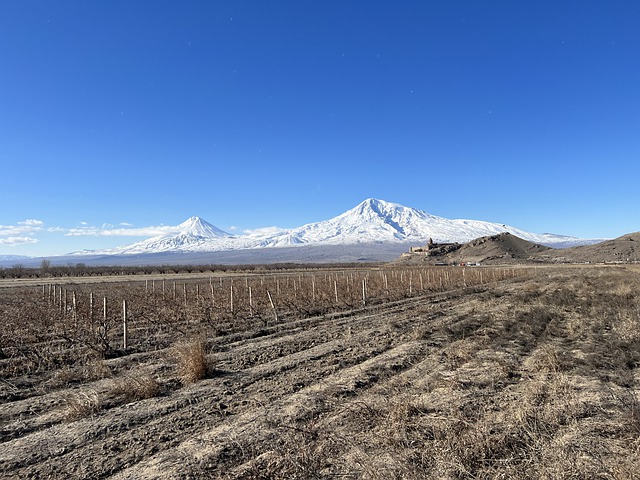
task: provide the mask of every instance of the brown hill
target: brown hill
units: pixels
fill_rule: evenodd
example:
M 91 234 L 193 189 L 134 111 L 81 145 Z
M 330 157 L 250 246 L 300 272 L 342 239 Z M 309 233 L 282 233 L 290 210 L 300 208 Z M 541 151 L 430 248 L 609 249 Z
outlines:
M 449 257 L 457 263 L 510 263 L 514 261 L 533 261 L 538 254 L 551 250 L 551 248 L 531 242 L 527 241 L 507 232 L 500 234 L 491 236 L 481 237 L 465 244 Z
M 541 260 L 548 262 L 556 262 L 579 263 L 589 262 L 594 263 L 627 263 L 640 261 L 640 232 L 635 232 L 610 240 L 591 245 L 581 246 L 565 249 L 551 250 L 536 256 Z
M 425 261 L 429 263 L 477 263 L 488 264 L 521 263 L 531 261 L 539 261 L 537 255 L 552 250 L 551 248 L 524 240 L 509 233 L 503 233 L 496 235 L 481 237 L 462 245 L 455 250 L 439 254 L 438 248 L 430 251 L 428 255 L 419 253 L 413 254 L 404 254 L 399 261 L 415 263 Z

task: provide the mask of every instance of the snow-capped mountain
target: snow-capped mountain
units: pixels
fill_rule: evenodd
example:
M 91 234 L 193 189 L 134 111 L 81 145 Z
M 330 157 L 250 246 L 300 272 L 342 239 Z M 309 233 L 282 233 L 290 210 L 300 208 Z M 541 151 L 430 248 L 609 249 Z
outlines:
M 431 239 L 436 242 L 455 242 L 464 243 L 479 237 L 507 232 L 529 241 L 550 246 L 562 247 L 594 242 L 560 235 L 531 233 L 506 225 L 476 220 L 448 219 L 432 215 L 423 211 L 398 204 L 370 198 L 348 211 L 329 220 L 307 224 L 297 228 L 261 234 L 233 236 L 197 217 L 192 217 L 177 227 L 175 233 L 164 235 L 114 249 L 77 253 L 108 254 L 135 254 L 169 252 L 209 252 L 310 245 L 345 245 L 381 243 L 403 243 L 422 244 Z
M 233 238 L 233 235 L 229 234 L 200 218 L 195 215 L 176 227 L 177 233 L 172 233 L 154 237 L 133 244 L 91 253 L 112 254 L 131 254 L 173 252 L 206 251 L 211 248 L 214 250 L 220 250 L 220 248 L 215 248 L 215 245 L 223 245 L 225 239 Z M 84 254 L 89 252 L 80 252 Z
M 508 232 L 529 241 L 550 245 L 581 240 L 577 238 L 551 234 L 538 234 L 527 232 L 507 225 L 475 220 L 452 220 L 432 215 L 423 211 L 398 204 L 371 198 L 364 201 L 352 209 L 330 220 L 304 225 L 263 241 L 261 246 L 289 246 L 299 244 L 345 244 L 395 242 L 427 242 L 430 238 L 437 242 L 455 242 L 464 243 L 479 237 Z

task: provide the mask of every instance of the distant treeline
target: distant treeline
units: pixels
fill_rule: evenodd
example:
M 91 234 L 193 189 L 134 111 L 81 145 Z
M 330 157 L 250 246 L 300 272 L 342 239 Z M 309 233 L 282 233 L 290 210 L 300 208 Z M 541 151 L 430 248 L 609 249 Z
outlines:
M 334 263 L 312 264 L 288 263 L 260 264 L 226 265 L 211 264 L 207 265 L 173 265 L 151 266 L 89 266 L 82 263 L 78 263 L 71 265 L 52 265 L 45 260 L 40 267 L 27 267 L 20 264 L 16 264 L 10 267 L 0 267 L 0 278 L 46 278 L 87 276 L 140 275 L 221 272 L 266 272 L 294 270 L 308 270 L 346 268 L 362 268 L 362 263 Z

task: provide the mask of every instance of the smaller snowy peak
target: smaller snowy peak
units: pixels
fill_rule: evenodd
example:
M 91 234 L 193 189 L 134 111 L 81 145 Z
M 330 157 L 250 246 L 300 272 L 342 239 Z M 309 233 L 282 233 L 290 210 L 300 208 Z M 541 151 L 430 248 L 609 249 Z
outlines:
M 222 230 L 209 223 L 197 216 L 192 216 L 184 222 L 178 225 L 179 230 L 179 234 L 190 235 L 197 237 L 209 238 L 232 237 L 233 235 Z

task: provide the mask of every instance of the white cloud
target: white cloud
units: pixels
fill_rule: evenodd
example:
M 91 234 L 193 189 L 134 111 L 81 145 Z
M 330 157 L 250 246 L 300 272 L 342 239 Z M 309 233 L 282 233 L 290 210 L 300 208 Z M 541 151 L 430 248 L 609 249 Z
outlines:
M 28 219 L 17 223 L 21 225 L 32 227 L 41 227 L 45 224 L 42 221 L 34 219 Z
M 35 238 L 31 237 L 10 236 L 6 238 L 0 238 L 0 245 L 4 245 L 13 246 L 24 244 L 35 244 L 39 242 L 39 240 Z
M 133 228 L 116 228 L 111 224 L 104 224 L 100 227 L 90 226 L 83 226 L 66 230 L 65 236 L 128 236 L 151 237 L 180 232 L 180 228 L 176 226 L 153 226 Z
M 276 226 L 269 227 L 265 227 L 254 229 L 248 229 L 243 231 L 244 234 L 250 237 L 261 237 L 273 235 L 286 231 L 286 230 Z
M 17 225 L 0 225 L 0 237 L 19 237 L 28 235 L 32 235 L 42 230 L 44 223 L 41 221 L 32 219 L 28 219 L 23 221 L 17 222 Z

